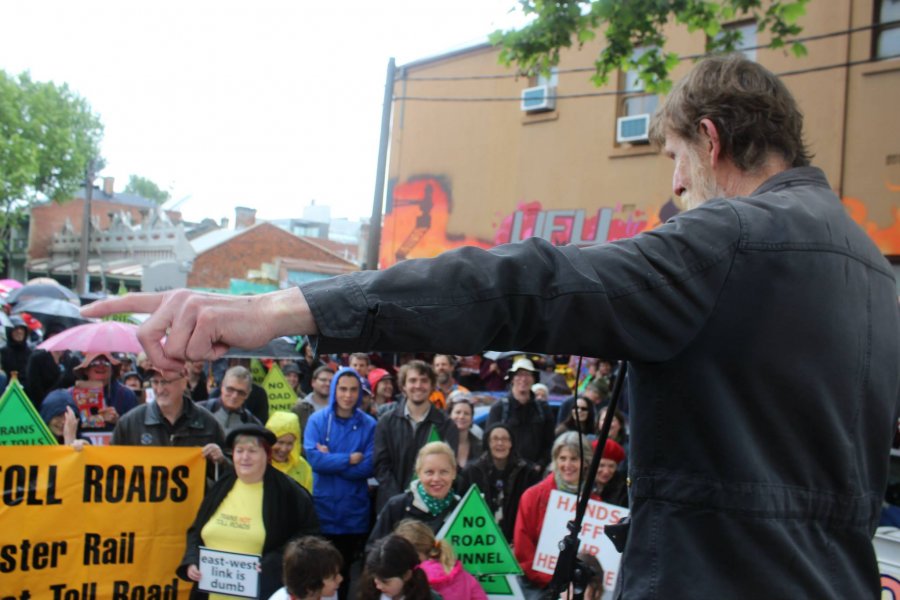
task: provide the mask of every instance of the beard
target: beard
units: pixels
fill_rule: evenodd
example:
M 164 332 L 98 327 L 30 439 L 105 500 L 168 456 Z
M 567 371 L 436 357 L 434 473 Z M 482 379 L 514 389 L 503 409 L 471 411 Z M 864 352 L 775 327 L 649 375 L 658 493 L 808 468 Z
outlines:
M 724 191 L 718 186 L 713 169 L 709 164 L 705 163 L 699 152 L 692 147 L 689 152 L 690 189 L 684 191 L 681 195 L 681 201 L 686 211 L 698 207 L 710 199 L 724 196 Z

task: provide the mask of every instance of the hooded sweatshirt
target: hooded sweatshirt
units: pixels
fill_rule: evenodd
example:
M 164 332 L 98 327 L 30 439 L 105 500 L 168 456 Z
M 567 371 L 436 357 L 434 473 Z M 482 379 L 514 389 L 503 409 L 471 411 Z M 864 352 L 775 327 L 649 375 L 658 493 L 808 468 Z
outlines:
M 439 560 L 429 559 L 420 563 L 419 568 L 426 574 L 430 587 L 444 598 L 463 600 L 487 600 L 486 594 L 476 579 L 470 574 L 464 570 L 460 561 L 457 561 L 447 574 Z
M 314 502 L 322 533 L 331 535 L 364 534 L 369 531 L 370 505 L 367 480 L 373 473 L 375 420 L 362 410 L 362 390 L 361 379 L 354 369 L 342 368 L 335 375 L 330 386 L 328 407 L 312 414 L 307 424 L 303 442 L 306 455 L 313 469 L 315 493 Z M 346 376 L 352 376 L 360 385 L 354 410 L 349 418 L 339 417 L 335 408 L 335 391 L 340 380 Z M 364 459 L 360 462 L 351 466 L 349 457 L 355 452 L 361 452 Z M 319 446 L 327 447 L 327 452 L 320 450 Z
M 278 411 L 272 413 L 265 426 L 276 435 L 276 439 L 289 433 L 295 437 L 287 462 L 280 463 L 272 459 L 271 465 L 299 483 L 312 494 L 313 490 L 313 476 L 310 464 L 301 456 L 300 449 L 302 441 L 302 437 L 300 432 L 299 419 L 296 414 L 290 412 Z

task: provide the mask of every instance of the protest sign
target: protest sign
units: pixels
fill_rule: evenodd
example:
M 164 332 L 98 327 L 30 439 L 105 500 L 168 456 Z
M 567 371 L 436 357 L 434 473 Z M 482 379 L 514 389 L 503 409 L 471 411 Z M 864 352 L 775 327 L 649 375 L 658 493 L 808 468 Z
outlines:
M 278 364 L 275 363 L 264 378 L 262 385 L 266 392 L 268 399 L 269 414 L 279 411 L 290 411 L 297 402 L 297 397 L 295 392 L 287 382 Z
M 246 598 L 257 598 L 259 583 L 258 579 L 260 560 L 260 556 L 240 553 L 227 552 L 215 550 L 200 546 L 198 570 L 202 573 L 198 590 L 213 593 L 217 593 Z
M 8 384 L 5 391 L 0 399 L 0 446 L 15 445 L 57 445 L 56 439 L 27 397 L 17 378 L 13 378 Z
M 250 369 L 252 377 L 254 383 L 258 385 L 262 385 L 266 375 L 266 370 L 262 363 L 256 358 L 252 358 L 250 364 Z
M 73 400 L 78 407 L 81 414 L 82 426 L 89 429 L 100 429 L 105 427 L 106 423 L 99 411 L 105 407 L 103 391 L 103 383 L 100 381 L 76 381 L 72 391 Z
M 453 511 L 448 517 L 436 537 L 450 542 L 467 572 L 479 578 L 485 591 L 490 597 L 505 598 L 516 597 L 518 586 L 515 576 L 522 572 L 517 560 L 485 501 L 476 485 L 472 485 Z
M 200 448 L 86 447 L 79 452 L 68 446 L 38 447 L 0 446 L 0 490 L 3 500 L 0 506 L 0 597 L 22 599 L 98 600 L 112 598 L 186 598 L 191 584 L 176 578 L 175 571 L 185 550 L 185 533 L 195 517 L 204 493 L 205 465 Z
M 587 552 L 597 557 L 604 569 L 604 587 L 608 590 L 612 590 L 619 570 L 620 555 L 604 532 L 604 526 L 614 524 L 629 514 L 629 509 L 590 499 L 579 536 L 580 541 L 579 552 Z M 568 534 L 567 523 L 574 519 L 578 498 L 573 494 L 553 490 L 549 498 L 533 564 L 534 570 L 553 575 L 559 553 L 559 543 Z

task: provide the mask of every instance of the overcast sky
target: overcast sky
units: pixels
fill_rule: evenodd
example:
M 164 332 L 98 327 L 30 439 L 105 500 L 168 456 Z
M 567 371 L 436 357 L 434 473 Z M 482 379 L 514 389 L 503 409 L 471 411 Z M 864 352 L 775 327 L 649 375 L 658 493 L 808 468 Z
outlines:
M 103 175 L 114 176 L 120 192 L 131 173 L 147 177 L 172 192 L 174 200 L 189 197 L 178 207 L 188 219 L 232 217 L 235 205 L 257 207 L 259 219 L 299 216 L 311 200 L 332 206 L 332 216 L 357 219 L 371 214 L 385 74 L 391 55 L 401 64 L 484 41 L 491 31 L 521 23 L 521 15 L 508 13 L 516 0 L 317 0 L 200 1 L 196 0 L 30 0 L 0 2 L 0 68 L 13 75 L 28 69 L 35 80 L 64 82 L 91 103 L 106 127 L 101 151 L 108 163 Z

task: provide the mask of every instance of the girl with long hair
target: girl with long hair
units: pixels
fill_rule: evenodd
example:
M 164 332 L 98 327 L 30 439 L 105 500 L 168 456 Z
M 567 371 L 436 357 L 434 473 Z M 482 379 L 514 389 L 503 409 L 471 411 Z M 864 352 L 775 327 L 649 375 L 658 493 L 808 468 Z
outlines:
M 441 596 L 431 590 L 425 572 L 421 569 L 419 556 L 412 544 L 400 535 L 392 534 L 375 542 L 367 555 L 359 593 L 360 600 L 442 600 Z
M 433 590 L 448 599 L 471 600 L 487 600 L 486 594 L 476 579 L 464 569 L 452 546 L 447 540 L 437 540 L 432 530 L 423 522 L 412 519 L 405 519 L 396 526 L 395 533 L 411 542 L 415 548 L 421 561 L 420 567 L 425 573 L 429 583 Z

